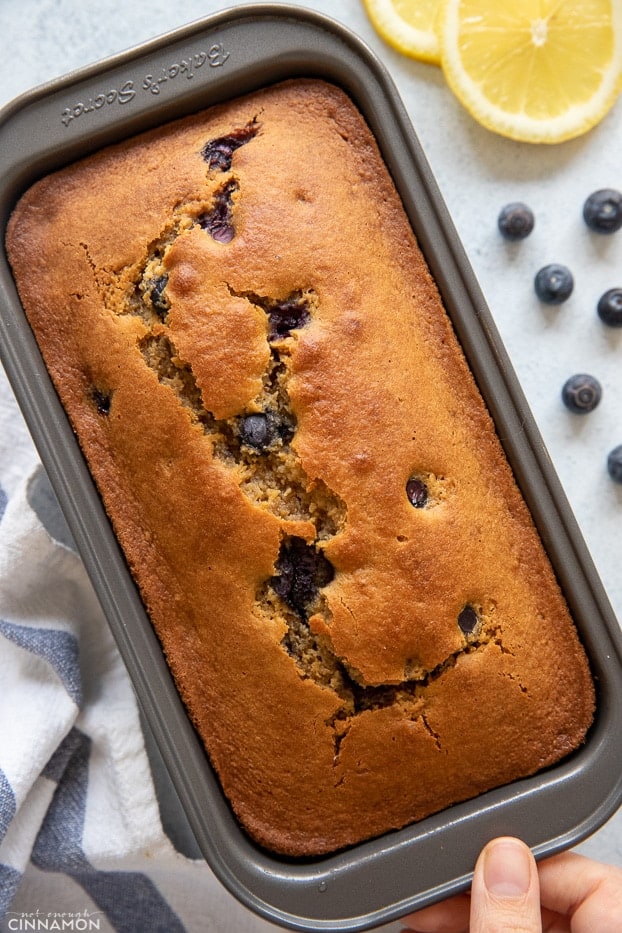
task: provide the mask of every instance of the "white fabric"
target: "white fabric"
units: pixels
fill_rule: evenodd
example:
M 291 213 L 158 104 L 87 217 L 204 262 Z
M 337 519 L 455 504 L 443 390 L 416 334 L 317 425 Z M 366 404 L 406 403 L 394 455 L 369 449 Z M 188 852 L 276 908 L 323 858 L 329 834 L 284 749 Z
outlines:
M 244 909 L 220 884 L 203 861 L 180 855 L 163 830 L 135 695 L 114 641 L 32 445 L 5 378 L 0 373 L 0 510 L 0 783 L 0 930 L 20 930 L 37 910 L 43 929 L 55 929 L 54 917 L 65 912 L 66 929 L 94 929 L 124 933 L 202 931 L 261 933 L 276 927 Z

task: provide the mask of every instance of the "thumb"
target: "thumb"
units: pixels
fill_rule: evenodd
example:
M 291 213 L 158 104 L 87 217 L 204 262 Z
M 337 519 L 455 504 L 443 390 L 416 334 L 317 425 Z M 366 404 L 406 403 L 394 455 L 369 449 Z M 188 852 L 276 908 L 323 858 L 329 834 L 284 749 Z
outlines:
M 471 892 L 471 914 L 470 933 L 542 933 L 539 885 L 536 863 L 529 848 L 519 840 L 511 837 L 500 837 L 489 843 L 482 851 L 476 865 Z

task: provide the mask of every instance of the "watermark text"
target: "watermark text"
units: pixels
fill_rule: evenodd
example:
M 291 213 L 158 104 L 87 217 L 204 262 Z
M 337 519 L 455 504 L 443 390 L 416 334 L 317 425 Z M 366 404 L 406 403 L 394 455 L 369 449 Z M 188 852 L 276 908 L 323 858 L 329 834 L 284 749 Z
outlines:
M 28 912 L 12 913 L 7 922 L 7 930 L 12 931 L 97 931 L 101 930 L 101 912 L 92 912 L 86 909 L 78 912 L 43 912 L 39 910 Z

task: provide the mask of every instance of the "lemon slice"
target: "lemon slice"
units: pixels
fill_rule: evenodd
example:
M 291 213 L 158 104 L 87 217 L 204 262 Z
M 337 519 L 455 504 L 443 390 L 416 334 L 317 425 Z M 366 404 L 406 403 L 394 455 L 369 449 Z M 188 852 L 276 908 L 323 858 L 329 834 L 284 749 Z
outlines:
M 530 142 L 555 143 L 578 136 L 593 127 L 610 109 L 619 93 L 622 70 L 622 2 L 618 0 L 443 0 L 437 23 L 443 69 L 449 85 L 468 111 L 484 126 L 510 138 Z
M 442 0 L 363 0 L 363 4 L 372 24 L 381 37 L 402 54 L 427 62 L 438 64 L 440 60 L 438 39 L 435 29 L 435 22 Z

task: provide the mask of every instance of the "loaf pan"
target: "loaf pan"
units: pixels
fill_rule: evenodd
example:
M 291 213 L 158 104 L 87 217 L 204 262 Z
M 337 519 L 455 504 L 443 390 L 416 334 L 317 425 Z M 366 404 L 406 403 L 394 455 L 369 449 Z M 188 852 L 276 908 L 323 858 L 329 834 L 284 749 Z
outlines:
M 354 35 L 324 16 L 280 4 L 242 7 L 215 15 L 22 95 L 0 113 L 0 219 L 3 245 L 0 260 L 1 354 L 6 371 L 133 681 L 142 709 L 204 857 L 222 883 L 245 905 L 271 921 L 293 930 L 367 930 L 467 888 L 480 847 L 499 834 L 519 834 L 541 858 L 577 843 L 598 828 L 617 808 L 622 798 L 622 646 L 619 628 L 567 503 L 405 110 L 383 65 Z M 125 137 L 286 78 L 320 76 L 342 87 L 362 112 L 374 132 L 483 395 L 579 629 L 597 684 L 597 714 L 585 746 L 554 768 L 490 792 L 403 829 L 327 857 L 298 862 L 274 856 L 256 847 L 238 826 L 176 692 L 156 639 L 64 412 L 53 389 L 21 307 L 4 252 L 4 232 L 8 217 L 20 194 L 40 176 Z

